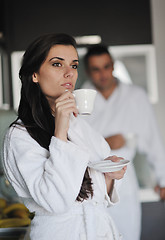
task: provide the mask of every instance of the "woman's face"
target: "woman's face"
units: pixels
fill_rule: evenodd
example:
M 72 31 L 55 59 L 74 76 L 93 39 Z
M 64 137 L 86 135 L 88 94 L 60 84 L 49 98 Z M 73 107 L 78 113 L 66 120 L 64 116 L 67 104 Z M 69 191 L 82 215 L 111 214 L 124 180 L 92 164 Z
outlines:
M 50 50 L 44 62 L 41 66 L 38 73 L 34 73 L 32 77 L 34 83 L 39 83 L 39 84 L 48 101 L 52 101 L 59 97 L 61 94 L 65 92 L 65 90 L 73 91 L 75 87 L 76 82 L 78 75 L 77 69 L 79 61 L 78 62 L 78 57 L 76 49 L 71 45 L 54 45 Z

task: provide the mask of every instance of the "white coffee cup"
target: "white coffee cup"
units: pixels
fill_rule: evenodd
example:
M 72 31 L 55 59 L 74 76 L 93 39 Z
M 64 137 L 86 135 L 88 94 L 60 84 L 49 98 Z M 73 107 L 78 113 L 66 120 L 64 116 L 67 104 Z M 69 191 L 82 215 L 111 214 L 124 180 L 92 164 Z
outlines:
M 74 96 L 76 101 L 76 105 L 78 109 L 79 114 L 84 115 L 88 115 L 92 113 L 93 108 L 96 95 L 97 91 L 92 89 L 77 89 L 72 92 Z

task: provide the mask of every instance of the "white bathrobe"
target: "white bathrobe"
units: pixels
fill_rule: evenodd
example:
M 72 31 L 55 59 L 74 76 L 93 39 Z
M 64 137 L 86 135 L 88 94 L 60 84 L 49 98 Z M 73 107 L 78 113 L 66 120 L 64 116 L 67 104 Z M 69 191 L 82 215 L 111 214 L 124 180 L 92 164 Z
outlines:
M 85 121 L 78 117 L 76 118 L 72 116 L 68 133 L 70 141 L 65 142 L 53 136 L 50 143 L 49 151 L 41 147 L 28 133 L 25 128 L 18 126 L 10 129 L 6 136 L 4 144 L 4 169 L 7 177 L 18 194 L 30 211 L 35 211 L 35 217 L 32 221 L 30 234 L 31 240 L 97 240 L 115 240 L 122 239 L 111 218 L 106 211 L 107 206 L 111 206 L 118 202 L 118 195 L 116 189 L 116 182 L 110 199 L 106 190 L 105 178 L 103 174 L 99 172 L 90 169 L 90 174 L 93 183 L 94 195 L 92 199 L 91 198 L 82 202 L 77 202 L 76 199 L 79 193 L 83 179 L 85 171 L 89 162 L 100 161 L 104 159 L 110 155 L 110 149 L 103 137 L 92 129 Z
M 136 151 L 146 154 L 148 161 L 154 168 L 158 184 L 162 187 L 165 187 L 165 152 L 161 140 L 151 105 L 144 90 L 134 85 L 129 85 L 122 83 L 119 80 L 118 86 L 107 100 L 98 92 L 95 103 L 94 109 L 90 117 L 84 117 L 84 119 L 102 134 L 105 138 L 117 134 L 122 134 L 125 136 L 128 134 L 135 134 L 137 138 L 137 147 L 131 148 L 127 145 L 117 150 L 111 152 L 126 159 L 131 160 L 135 157 Z M 120 190 L 120 204 L 118 204 L 113 208 L 107 210 L 113 218 L 119 230 L 122 234 L 124 240 L 140 240 L 141 224 L 141 214 L 140 203 L 138 193 L 138 184 L 133 164 L 129 164 L 128 168 L 122 183 L 122 187 Z M 86 82 L 81 88 L 91 88 L 95 89 L 91 82 Z

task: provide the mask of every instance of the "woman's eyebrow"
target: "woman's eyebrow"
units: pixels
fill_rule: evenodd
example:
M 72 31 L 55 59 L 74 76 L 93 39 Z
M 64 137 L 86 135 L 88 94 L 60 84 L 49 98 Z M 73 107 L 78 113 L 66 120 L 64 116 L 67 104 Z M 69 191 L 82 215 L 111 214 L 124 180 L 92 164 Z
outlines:
M 62 61 L 66 60 L 65 59 L 60 57 L 52 57 L 49 61 L 53 60 L 54 59 L 58 59 Z M 78 61 L 80 60 L 77 59 L 73 60 L 73 62 L 80 62 Z
M 55 58 L 56 58 L 63 61 L 64 59 L 60 57 L 53 57 L 48 61 L 50 61 Z

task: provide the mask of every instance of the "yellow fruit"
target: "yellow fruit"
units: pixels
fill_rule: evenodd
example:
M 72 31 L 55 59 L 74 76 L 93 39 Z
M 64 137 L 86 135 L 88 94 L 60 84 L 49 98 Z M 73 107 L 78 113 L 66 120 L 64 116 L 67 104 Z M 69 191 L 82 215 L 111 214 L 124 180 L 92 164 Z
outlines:
M 7 205 L 7 203 L 5 199 L 0 198 L 0 208 L 5 208 Z
M 25 207 L 25 205 L 21 203 L 15 203 L 13 204 L 12 204 L 3 209 L 3 213 L 6 214 L 7 214 L 12 211 L 18 209 L 22 209 L 28 212 L 30 211 Z
M 8 214 L 9 218 L 11 215 L 11 217 L 15 217 L 18 218 L 16 217 L 21 218 L 28 218 L 30 214 L 30 213 L 23 209 L 18 209 L 14 210 Z
M 31 221 L 29 218 L 22 218 L 24 219 L 18 218 L 9 218 L 5 219 L 0 219 L 0 228 L 4 228 L 17 227 L 25 226 L 30 225 Z

